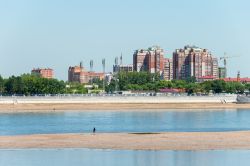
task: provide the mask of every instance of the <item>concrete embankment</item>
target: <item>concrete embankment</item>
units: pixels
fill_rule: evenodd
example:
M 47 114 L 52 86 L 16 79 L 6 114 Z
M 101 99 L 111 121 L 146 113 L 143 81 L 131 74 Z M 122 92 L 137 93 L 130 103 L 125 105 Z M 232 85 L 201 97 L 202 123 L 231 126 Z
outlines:
M 235 104 L 236 96 L 195 96 L 187 97 L 189 96 L 148 96 L 146 97 L 142 96 L 138 97 L 112 96 L 94 96 L 72 97 L 65 97 L 59 96 L 61 97 L 0 97 L 0 112 L 49 112 L 73 110 L 82 111 L 90 110 L 103 111 L 124 111 L 162 111 L 162 110 L 167 111 L 175 109 L 181 109 L 181 111 L 189 111 L 194 109 L 198 109 L 203 111 L 208 110 L 210 111 L 214 109 L 216 110 L 233 109 L 250 108 L 250 104 Z
M 59 103 L 64 103 L 62 104 L 71 103 L 83 103 L 94 104 L 99 103 L 97 104 L 104 103 L 102 104 L 123 103 L 128 103 L 126 104 L 135 103 L 231 103 L 236 102 L 236 95 L 233 95 L 229 96 L 128 96 L 90 96 L 72 97 L 68 96 L 50 97 L 0 97 L 0 104 L 43 104 L 50 103 L 48 104 Z

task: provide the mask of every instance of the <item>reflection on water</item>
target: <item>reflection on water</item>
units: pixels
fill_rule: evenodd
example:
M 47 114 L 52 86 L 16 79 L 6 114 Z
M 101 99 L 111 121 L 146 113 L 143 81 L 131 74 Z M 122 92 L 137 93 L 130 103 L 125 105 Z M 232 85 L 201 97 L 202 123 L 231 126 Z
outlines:
M 36 134 L 51 133 L 70 133 L 91 132 L 94 126 L 98 132 L 145 132 L 184 131 L 225 131 L 246 130 L 250 130 L 250 109 L 241 109 L 243 110 L 227 111 L 228 110 L 220 111 L 208 111 L 204 112 L 200 111 L 187 112 L 181 111 L 169 111 L 135 112 L 127 111 L 129 112 L 118 112 L 114 111 L 106 112 L 73 112 L 51 113 L 22 113 L 8 114 L 4 113 L 0 114 L 0 135 Z
M 224 166 L 233 166 L 237 165 L 242 166 L 249 166 L 250 160 L 250 151 L 128 151 L 106 150 L 99 150 L 77 149 L 63 149 L 59 150 L 53 149 L 45 149 L 41 150 L 37 149 L 33 149 L 31 150 L 0 150 L 0 166 L 81 166 L 85 165 L 98 166 L 102 165 L 103 166 Z

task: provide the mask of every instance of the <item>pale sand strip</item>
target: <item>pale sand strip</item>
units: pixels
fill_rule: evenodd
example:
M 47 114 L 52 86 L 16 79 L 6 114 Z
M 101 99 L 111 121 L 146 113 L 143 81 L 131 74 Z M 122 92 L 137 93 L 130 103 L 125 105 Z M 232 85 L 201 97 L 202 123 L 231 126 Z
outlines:
M 0 148 L 6 149 L 11 148 L 78 148 L 111 149 L 134 150 L 204 150 L 237 149 L 250 149 L 250 132 L 216 132 L 206 133 L 208 132 L 200 133 L 196 132 L 192 133 L 176 133 L 142 134 L 115 133 L 91 134 L 62 134 L 40 135 L 16 136 L 0 136 Z
M 109 110 L 117 111 L 115 110 L 122 111 L 122 110 L 129 111 L 140 111 L 138 110 L 147 111 L 152 111 L 152 109 L 165 109 L 164 111 L 168 111 L 167 109 L 187 109 L 181 111 L 189 111 L 195 109 L 201 109 L 205 111 L 207 109 L 211 109 L 208 111 L 212 111 L 212 109 L 237 109 L 244 108 L 248 109 L 250 108 L 250 104 L 241 104 L 229 103 L 225 104 L 215 103 L 134 103 L 128 104 L 130 103 L 123 104 L 125 103 L 102 104 L 104 103 L 88 104 L 79 103 L 71 104 L 59 104 L 53 103 L 55 104 L 0 104 L 0 113 L 7 112 L 45 112 L 66 111 L 70 111 L 74 110 L 81 111 L 91 110 L 100 111 L 111 111 Z

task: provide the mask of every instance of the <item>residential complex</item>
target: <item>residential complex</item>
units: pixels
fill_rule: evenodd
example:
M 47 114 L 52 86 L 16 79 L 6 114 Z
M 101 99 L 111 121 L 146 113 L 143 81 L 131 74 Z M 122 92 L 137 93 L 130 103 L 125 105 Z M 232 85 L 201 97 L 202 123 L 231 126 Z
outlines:
M 133 64 L 122 64 L 122 55 L 118 58 L 117 56 L 115 59 L 115 63 L 113 66 L 113 73 L 105 74 L 92 71 L 93 67 L 93 61 L 90 62 L 90 67 L 91 71 L 86 71 L 81 62 L 79 66 L 69 67 L 68 72 L 68 81 L 71 82 L 88 83 L 95 79 L 106 80 L 110 82 L 114 75 L 120 72 L 140 72 L 159 73 L 163 80 L 186 80 L 191 78 L 195 78 L 197 82 L 201 82 L 214 80 L 219 79 L 223 79 L 226 81 L 235 81 L 235 79 L 231 79 L 226 77 L 226 67 L 219 67 L 217 58 L 213 56 L 209 50 L 201 48 L 195 46 L 191 46 L 187 45 L 182 49 L 176 49 L 173 53 L 172 58 L 165 58 L 164 51 L 161 47 L 157 46 L 150 47 L 147 49 L 139 49 L 134 52 L 133 57 Z M 32 70 L 32 74 L 36 74 L 44 78 L 53 78 L 54 74 L 53 70 L 49 68 L 38 68 Z M 250 80 L 242 79 L 238 82 L 247 82 Z
M 193 77 L 197 79 L 201 79 L 202 77 L 206 77 L 208 76 L 213 78 L 211 79 L 218 79 L 218 59 L 216 58 L 206 49 L 199 48 L 195 46 L 185 46 L 184 49 L 177 49 L 173 54 L 173 78 L 176 79 L 187 79 Z
M 53 69 L 47 68 L 34 68 L 31 72 L 31 74 L 37 75 L 43 78 L 47 78 L 50 79 L 54 77 L 54 73 Z

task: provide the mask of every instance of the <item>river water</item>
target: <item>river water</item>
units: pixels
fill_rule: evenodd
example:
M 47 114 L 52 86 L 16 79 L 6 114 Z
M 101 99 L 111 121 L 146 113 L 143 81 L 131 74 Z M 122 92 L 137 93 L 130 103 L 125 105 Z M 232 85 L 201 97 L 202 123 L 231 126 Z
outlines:
M 99 111 L 80 112 L 74 111 L 70 112 L 48 113 L 0 113 L 0 135 L 44 134 L 55 133 L 87 133 L 92 131 L 95 126 L 98 132 L 164 132 L 171 131 L 180 132 L 184 131 L 188 132 L 195 131 L 201 132 L 208 131 L 233 131 L 250 130 L 250 110 L 246 109 L 236 110 L 214 110 L 202 111 L 198 110 L 185 112 L 185 111 L 176 110 L 158 111 L 160 110 L 144 111 L 107 111 L 103 112 Z M 85 165 L 98 166 L 186 166 L 236 166 L 234 165 L 246 166 L 250 166 L 250 151 L 246 150 L 239 151 L 235 150 L 215 151 L 140 151 L 118 150 L 101 150 L 79 149 L 0 149 L 0 166 L 81 166 Z
M 237 165 L 242 166 L 249 166 L 250 160 L 250 151 L 130 151 L 108 150 L 99 150 L 77 149 L 27 149 L 25 150 L 0 150 L 0 166 L 233 166 Z
M 115 132 L 166 132 L 170 131 L 177 132 L 188 132 L 195 131 L 202 132 L 206 131 L 210 132 L 215 131 L 235 131 L 250 130 L 250 109 L 242 109 L 240 110 L 221 110 L 199 111 L 200 110 L 186 112 L 173 110 L 163 111 L 131 111 L 107 111 L 103 112 L 99 111 L 79 112 L 71 111 L 73 112 L 45 113 L 0 113 L 0 135 L 13 135 L 36 134 L 65 133 L 85 133 L 92 132 L 94 126 L 98 132 L 106 132 L 110 133 Z

